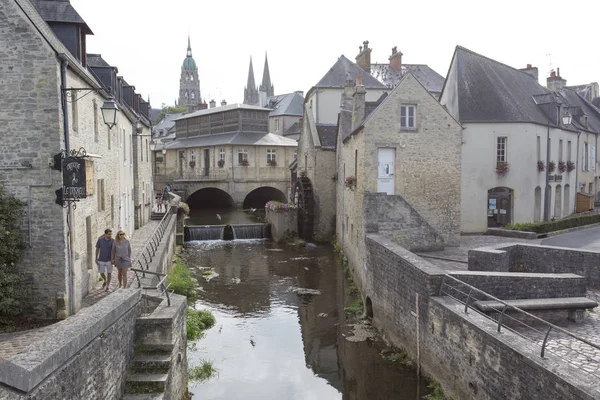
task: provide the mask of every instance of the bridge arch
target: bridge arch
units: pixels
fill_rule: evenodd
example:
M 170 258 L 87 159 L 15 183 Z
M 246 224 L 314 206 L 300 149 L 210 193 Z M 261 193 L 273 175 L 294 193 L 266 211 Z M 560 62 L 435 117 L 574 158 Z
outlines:
M 233 208 L 235 204 L 234 199 L 226 192 L 220 189 L 211 187 L 212 188 L 204 188 L 196 191 L 189 196 L 188 196 L 186 201 L 190 208 L 190 209 L 223 208 Z
M 249 193 L 246 196 L 243 203 L 243 209 L 254 208 L 263 208 L 268 201 L 275 200 L 273 201 L 287 202 L 286 195 L 280 190 L 274 187 L 264 186 L 253 190 Z

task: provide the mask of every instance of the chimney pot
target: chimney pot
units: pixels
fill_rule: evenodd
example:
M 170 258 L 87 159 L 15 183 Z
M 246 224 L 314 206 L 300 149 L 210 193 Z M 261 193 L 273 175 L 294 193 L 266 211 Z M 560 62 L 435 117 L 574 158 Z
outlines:
M 356 86 L 362 86 L 362 78 L 361 76 L 357 76 L 356 79 Z
M 555 77 L 556 75 L 555 71 L 553 69 L 550 74 L 550 77 Z
M 556 74 L 559 78 L 560 76 L 560 70 L 558 67 L 557 70 Z
M 227 105 L 227 104 L 226 100 L 222 100 L 221 102 L 221 106 L 223 106 Z
M 527 68 L 531 68 L 532 66 L 532 64 L 527 64 Z

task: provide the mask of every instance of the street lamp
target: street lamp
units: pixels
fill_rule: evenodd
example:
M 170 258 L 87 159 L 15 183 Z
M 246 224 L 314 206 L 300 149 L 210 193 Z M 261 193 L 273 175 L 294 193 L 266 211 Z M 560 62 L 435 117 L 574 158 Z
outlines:
M 566 114 L 562 116 L 562 121 L 563 125 L 567 125 L 571 124 L 572 120 L 572 117 L 567 111 Z
M 109 130 L 116 125 L 118 117 L 118 113 L 119 109 L 113 97 L 111 97 L 106 101 L 105 101 L 101 108 L 102 118 L 103 116 L 104 123 L 108 126 Z

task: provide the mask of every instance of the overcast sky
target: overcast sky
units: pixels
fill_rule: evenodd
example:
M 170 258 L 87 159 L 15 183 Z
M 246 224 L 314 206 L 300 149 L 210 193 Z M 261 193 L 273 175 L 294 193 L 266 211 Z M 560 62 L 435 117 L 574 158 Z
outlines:
M 202 98 L 231 103 L 243 101 L 243 90 L 247 80 L 249 59 L 252 55 L 256 83 L 261 84 L 265 50 L 268 54 L 271 77 L 276 95 L 301 90 L 305 92 L 321 78 L 342 54 L 353 61 L 363 40 L 369 40 L 372 62 L 387 62 L 392 47 L 397 46 L 405 63 L 427 64 L 444 77 L 457 44 L 518 69 L 529 63 L 539 68 L 540 80 L 544 85 L 550 68 L 558 68 L 569 86 L 600 80 L 600 53 L 596 50 L 600 2 L 592 0 L 550 1 L 536 0 L 507 0 L 501 1 L 471 0 L 359 1 L 318 0 L 288 1 L 245 0 L 212 1 L 176 0 L 165 1 L 151 0 L 71 0 L 72 4 L 94 32 L 88 39 L 88 52 L 101 54 L 145 99 L 149 96 L 153 107 L 173 104 L 178 95 L 181 66 L 186 54 L 188 29 L 190 34 L 193 56 L 198 66 Z

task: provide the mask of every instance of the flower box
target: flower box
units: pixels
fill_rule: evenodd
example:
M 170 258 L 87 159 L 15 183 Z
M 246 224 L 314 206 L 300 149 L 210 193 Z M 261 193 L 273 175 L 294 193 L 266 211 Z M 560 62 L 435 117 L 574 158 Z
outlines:
M 347 176 L 344 182 L 346 188 L 353 190 L 356 186 L 357 180 L 357 178 L 353 176 Z
M 284 203 L 276 201 L 270 201 L 265 204 L 265 209 L 268 210 L 277 212 L 288 211 L 292 211 L 297 210 L 298 207 L 295 204 L 291 203 Z
M 194 161 L 190 161 L 189 164 L 190 167 L 193 168 L 195 167 L 196 163 Z
M 540 172 L 544 171 L 546 166 L 545 167 L 545 162 L 540 160 L 540 161 L 537 162 L 537 168 L 539 172 Z
M 225 164 L 225 160 L 223 159 L 218 160 L 218 163 L 217 163 L 220 168 L 223 168 Z
M 562 173 L 566 171 L 567 169 L 566 163 L 563 161 L 559 161 L 558 164 L 558 171 Z
M 567 161 L 566 165 L 567 169 L 567 172 L 571 172 L 572 171 L 576 168 L 575 163 L 571 161 Z
M 509 164 L 505 162 L 498 162 L 496 166 L 496 172 L 497 174 L 502 176 L 509 172 Z
M 272 160 L 271 159 L 267 160 L 267 165 L 270 166 L 275 166 L 277 165 L 276 160 Z
M 249 164 L 248 160 L 241 160 L 239 163 L 240 166 L 249 166 Z
M 556 167 L 556 163 L 554 161 L 550 161 L 548 164 L 548 171 L 551 173 L 555 171 Z

